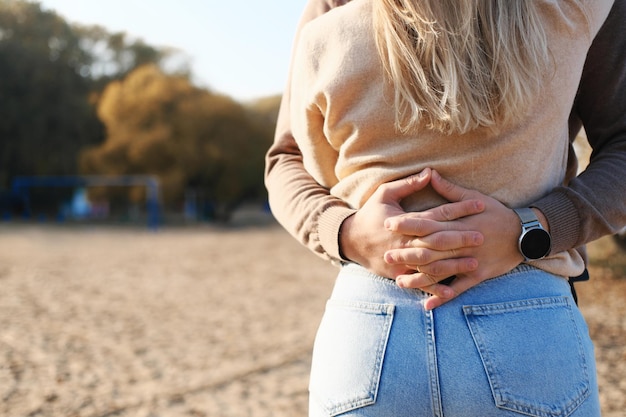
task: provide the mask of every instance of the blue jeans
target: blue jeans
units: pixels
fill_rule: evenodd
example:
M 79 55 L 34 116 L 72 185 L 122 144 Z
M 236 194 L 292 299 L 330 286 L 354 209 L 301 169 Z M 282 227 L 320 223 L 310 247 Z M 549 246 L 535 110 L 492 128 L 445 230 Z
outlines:
M 548 417 L 594 417 L 600 414 L 593 346 L 585 322 L 573 300 L 567 280 L 525 265 L 520 266 L 506 275 L 484 282 L 434 311 L 425 311 L 421 302 L 428 296 L 418 290 L 408 290 L 397 287 L 394 281 L 371 274 L 360 266 L 349 264 L 341 269 L 318 331 L 314 348 L 310 384 L 310 417 L 347 416 L 376 417 L 516 417 L 525 416 Z

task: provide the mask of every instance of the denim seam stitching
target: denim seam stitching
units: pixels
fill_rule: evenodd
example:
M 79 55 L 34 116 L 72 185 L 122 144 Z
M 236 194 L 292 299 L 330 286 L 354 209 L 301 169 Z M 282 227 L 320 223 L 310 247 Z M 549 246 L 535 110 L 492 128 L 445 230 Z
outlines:
M 427 342 L 429 355 L 428 362 L 428 367 L 430 375 L 431 405 L 434 417 L 443 417 L 441 394 L 436 346 L 435 324 L 434 313 L 431 309 L 430 311 L 425 311 Z

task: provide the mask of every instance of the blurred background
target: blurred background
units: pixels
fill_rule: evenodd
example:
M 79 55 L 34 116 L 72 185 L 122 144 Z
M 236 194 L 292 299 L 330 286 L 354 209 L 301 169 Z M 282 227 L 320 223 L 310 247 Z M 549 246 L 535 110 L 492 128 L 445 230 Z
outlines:
M 48 0 L 42 1 L 0 0 L 0 417 L 290 417 L 306 415 L 308 374 L 313 339 L 337 270 L 299 245 L 270 217 L 263 182 L 264 154 L 272 140 L 282 88 L 287 74 L 292 38 L 304 1 L 238 2 L 211 0 Z M 605 417 L 626 417 L 626 234 L 607 237 L 589 246 L 591 282 L 578 284 L 580 304 L 596 347 L 601 399 Z M 577 150 L 584 163 L 589 152 L 581 135 Z
M 46 0 L 42 2 L 19 0 L 0 0 L 0 115 L 0 215 L 4 220 L 21 218 L 52 221 L 131 221 L 159 215 L 159 221 L 228 221 L 236 209 L 246 204 L 263 205 L 266 199 L 262 178 L 264 152 L 271 142 L 282 88 L 285 82 L 293 33 L 303 4 L 281 0 L 268 5 L 252 2 L 244 6 L 231 2 L 189 0 L 172 2 Z

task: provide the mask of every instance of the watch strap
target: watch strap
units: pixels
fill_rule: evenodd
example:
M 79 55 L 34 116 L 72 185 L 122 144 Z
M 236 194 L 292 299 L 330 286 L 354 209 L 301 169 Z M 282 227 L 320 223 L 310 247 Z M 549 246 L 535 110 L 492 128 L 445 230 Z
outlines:
M 531 208 L 515 208 L 513 209 L 520 219 L 522 224 L 525 225 L 529 223 L 534 223 L 536 222 L 540 224 L 539 219 Z

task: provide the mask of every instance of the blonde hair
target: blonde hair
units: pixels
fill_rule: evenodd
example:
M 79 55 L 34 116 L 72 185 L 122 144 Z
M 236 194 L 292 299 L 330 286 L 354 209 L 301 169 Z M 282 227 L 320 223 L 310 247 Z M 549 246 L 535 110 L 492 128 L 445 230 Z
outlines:
M 542 76 L 547 67 L 549 56 L 547 42 L 535 1 L 519 0 L 374 0 L 374 25 L 377 47 L 388 79 L 393 89 L 397 128 L 405 132 L 417 127 L 425 119 L 428 127 L 446 133 L 463 133 L 481 126 L 493 126 L 515 120 L 520 112 L 527 108 L 540 87 Z

